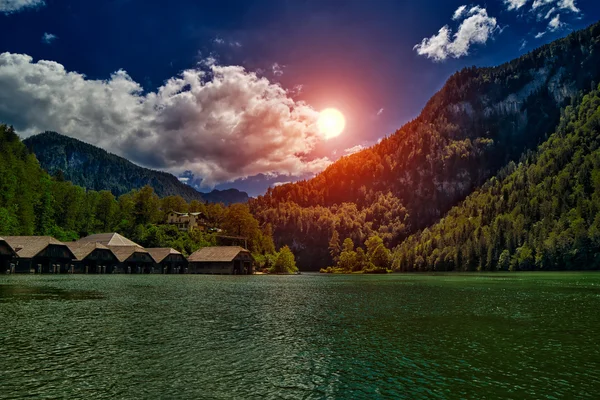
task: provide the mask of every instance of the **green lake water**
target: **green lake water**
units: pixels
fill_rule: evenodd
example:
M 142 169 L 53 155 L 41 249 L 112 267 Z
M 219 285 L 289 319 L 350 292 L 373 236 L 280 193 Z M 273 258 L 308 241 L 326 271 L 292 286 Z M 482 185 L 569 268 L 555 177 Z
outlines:
M 150 275 L 70 276 L 0 276 L 0 398 L 7 398 L 236 399 L 256 398 L 313 399 L 327 398 L 486 399 L 600 399 L 600 273 L 521 273 L 517 274 L 342 276 L 307 274 L 296 276 L 154 276 Z

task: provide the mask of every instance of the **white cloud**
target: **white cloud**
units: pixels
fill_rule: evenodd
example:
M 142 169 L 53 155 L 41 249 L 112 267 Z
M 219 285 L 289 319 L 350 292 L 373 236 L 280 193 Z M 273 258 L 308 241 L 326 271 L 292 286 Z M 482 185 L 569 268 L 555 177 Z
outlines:
M 459 20 L 463 15 L 467 8 L 467 6 L 466 5 L 462 5 L 456 10 L 452 18 L 454 20 Z
M 304 85 L 300 84 L 296 84 L 291 90 L 288 90 L 288 93 L 292 96 L 299 96 L 303 91 Z
M 550 6 L 551 7 L 555 7 L 560 10 L 566 10 L 574 13 L 578 13 L 581 11 L 576 5 L 576 0 L 534 0 L 532 7 L 532 10 L 538 10 L 538 9 Z
M 544 18 L 545 19 L 549 19 L 555 11 L 556 11 L 558 10 L 554 7 L 552 7 L 546 14 Z
M 365 149 L 365 147 L 364 146 L 360 144 L 344 150 L 344 152 L 346 155 L 350 155 L 356 153 Z
M 28 8 L 34 8 L 44 6 L 45 4 L 44 0 L 0 0 L 0 13 L 9 14 L 21 11 Z
M 507 10 L 518 10 L 524 6 L 528 1 L 529 0 L 504 0 L 505 5 L 507 6 Z
M 560 0 L 558 3 L 558 7 L 562 9 L 568 10 L 574 13 L 579 13 L 581 10 L 575 6 L 575 0 Z
M 384 112 L 384 108 L 380 108 L 377 112 L 376 115 L 379 116 Z
M 463 19 L 456 33 L 451 38 L 452 30 L 447 26 L 442 27 L 437 34 L 429 38 L 425 38 L 418 44 L 413 47 L 419 55 L 423 55 L 435 61 L 442 61 L 450 57 L 457 58 L 468 55 L 470 47 L 475 44 L 485 44 L 492 36 L 498 27 L 496 18 L 488 16 L 486 9 L 476 6 L 471 8 L 468 12 L 461 12 Z M 459 11 L 460 7 L 455 13 Z
M 523 39 L 521 42 L 520 48 L 519 49 L 520 51 L 524 49 L 525 49 L 525 46 L 526 48 L 528 42 L 526 41 L 528 40 Z
M 282 182 L 276 182 L 272 185 L 275 187 L 276 187 L 280 186 L 285 185 L 293 182 L 289 181 L 284 181 Z
M 228 42 L 224 39 L 220 37 L 216 37 L 213 39 L 213 43 L 220 46 L 223 45 L 228 45 L 231 47 L 242 47 L 242 46 L 241 42 L 237 41 L 230 41 Z
M 560 14 L 557 14 L 548 24 L 546 31 L 540 32 L 534 36 L 536 37 L 534 38 L 538 39 L 542 37 L 547 33 L 550 32 L 554 32 L 566 26 L 560 19 Z
M 24 137 L 46 130 L 56 131 L 99 146 L 144 166 L 167 170 L 177 175 L 186 170 L 204 178 L 203 184 L 207 186 L 261 173 L 298 175 L 319 172 L 331 163 L 328 158 L 312 158 L 308 155 L 323 138 L 316 126 L 318 112 L 302 102 L 297 102 L 290 98 L 282 87 L 239 66 L 221 66 L 211 63 L 207 71 L 189 69 L 166 81 L 156 92 L 144 93 L 141 86 L 124 71 L 117 71 L 106 80 L 89 80 L 82 74 L 66 71 L 61 64 L 50 61 L 33 62 L 29 55 L 4 53 L 0 57 L 0 121 L 13 125 Z
M 562 27 L 563 24 L 562 23 L 560 20 L 560 14 L 558 14 L 549 22 L 548 26 L 551 31 L 555 31 L 561 27 Z
M 59 38 L 55 35 L 47 32 L 42 35 L 42 40 L 41 38 L 42 43 L 49 44 Z
M 277 63 L 274 63 L 272 66 L 272 71 L 273 75 L 278 76 L 282 76 L 283 74 L 283 67 L 285 67 Z

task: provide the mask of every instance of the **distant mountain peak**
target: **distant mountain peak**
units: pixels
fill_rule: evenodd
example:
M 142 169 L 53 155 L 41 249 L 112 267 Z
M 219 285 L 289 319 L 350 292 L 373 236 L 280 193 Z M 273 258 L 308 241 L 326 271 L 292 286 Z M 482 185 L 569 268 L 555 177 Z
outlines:
M 23 142 L 36 156 L 43 168 L 52 175 L 60 174 L 66 180 L 71 181 L 75 184 L 91 190 L 110 190 L 116 197 L 147 185 L 152 187 L 159 197 L 174 195 L 179 195 L 187 201 L 195 200 L 211 202 L 221 202 L 226 204 L 247 202 L 249 198 L 247 194 L 236 189 L 229 189 L 224 191 L 214 190 L 208 193 L 202 193 L 181 181 L 172 174 L 141 167 L 124 158 L 111 153 L 105 150 L 77 139 L 54 132 L 48 131 L 27 138 Z

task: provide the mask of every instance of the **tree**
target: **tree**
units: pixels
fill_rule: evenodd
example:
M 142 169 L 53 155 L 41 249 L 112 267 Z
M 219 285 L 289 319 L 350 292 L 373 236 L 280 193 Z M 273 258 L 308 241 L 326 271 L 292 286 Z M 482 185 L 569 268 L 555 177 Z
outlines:
M 330 240 L 329 243 L 329 250 L 331 257 L 336 264 L 339 260 L 339 256 L 341 251 L 340 244 L 339 235 L 337 231 L 338 230 L 334 230 Z
M 178 195 L 168 196 L 161 199 L 160 206 L 162 212 L 166 217 L 166 214 L 172 211 L 181 213 L 188 212 L 189 206 L 187 202 L 182 197 Z
M 297 273 L 298 269 L 295 262 L 295 258 L 292 252 L 288 246 L 284 246 L 280 250 L 274 265 L 271 267 L 270 272 L 275 273 Z
M 247 238 L 249 250 L 253 252 L 260 252 L 261 248 L 261 242 L 262 234 L 260 230 L 258 221 L 251 214 L 247 205 L 243 204 L 233 204 L 225 210 L 222 226 L 222 229 L 229 235 L 238 236 Z
M 356 263 L 356 257 L 357 253 L 354 250 L 354 244 L 351 238 L 346 238 L 343 243 L 343 249 L 339 257 L 339 261 L 337 266 L 344 271 L 348 272 L 352 271 Z
M 391 260 L 391 252 L 385 247 L 382 239 L 378 235 L 374 235 L 368 238 L 365 244 L 367 251 L 367 255 L 369 262 L 377 268 L 385 269 L 389 268 Z
M 138 191 L 133 192 L 133 215 L 136 225 L 150 224 L 159 222 L 161 217 L 160 208 L 160 199 L 154 192 L 153 188 L 149 186 L 145 186 Z

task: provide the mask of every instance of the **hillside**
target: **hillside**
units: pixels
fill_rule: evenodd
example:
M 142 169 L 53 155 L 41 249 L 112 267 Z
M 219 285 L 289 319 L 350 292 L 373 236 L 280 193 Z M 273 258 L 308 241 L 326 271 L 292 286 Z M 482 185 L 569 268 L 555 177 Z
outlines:
M 534 149 L 553 132 L 560 119 L 560 110 L 577 99 L 600 81 L 600 24 L 598 23 L 503 65 L 491 68 L 467 68 L 453 75 L 444 86 L 427 104 L 419 116 L 373 147 L 339 160 L 313 179 L 274 188 L 250 204 L 260 221 L 272 223 L 277 244 L 290 244 L 298 256 L 300 265 L 312 268 L 322 267 L 331 262 L 326 244 L 335 230 L 341 238 L 351 237 L 355 244 L 363 243 L 372 232 L 379 234 L 389 248 L 394 247 L 409 235 L 434 223 L 469 194 L 511 161 L 517 161 L 525 151 Z
M 454 208 L 439 223 L 405 240 L 394 252 L 394 268 L 401 271 L 496 270 L 547 270 L 600 269 L 600 87 L 586 96 L 578 107 L 567 107 L 561 119 L 557 132 L 534 153 L 529 154 L 519 165 L 511 162 L 502 172 L 466 199 L 461 205 Z
M 195 200 L 213 202 L 221 202 L 228 204 L 248 201 L 248 195 L 235 189 L 221 191 L 215 190 L 209 193 L 201 193 L 189 186 L 181 182 L 171 174 L 140 167 L 121 157 L 117 156 L 97 147 L 69 137 L 53 132 L 47 132 L 24 139 L 24 143 L 36 156 L 42 167 L 53 176 L 61 171 L 65 179 L 79 186 L 94 190 L 110 190 L 116 197 L 147 185 L 151 186 L 159 197 L 179 195 L 187 201 Z

